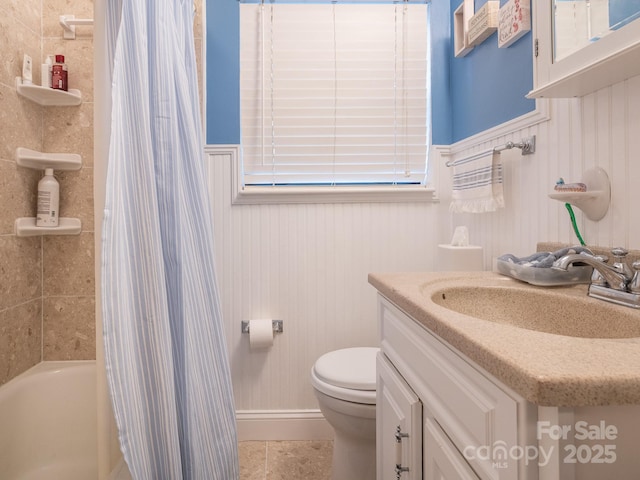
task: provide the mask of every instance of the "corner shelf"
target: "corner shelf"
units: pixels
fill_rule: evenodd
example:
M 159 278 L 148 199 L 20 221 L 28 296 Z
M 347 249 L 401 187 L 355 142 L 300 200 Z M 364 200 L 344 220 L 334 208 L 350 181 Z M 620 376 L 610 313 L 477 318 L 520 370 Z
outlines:
M 608 210 L 610 202 L 610 182 L 607 174 L 601 167 L 597 167 L 584 172 L 582 182 L 587 185 L 587 191 L 583 192 L 561 192 L 556 191 L 547 195 L 551 198 L 565 203 L 569 203 L 581 209 L 590 220 L 595 221 L 599 221 L 604 217 Z
M 82 96 L 80 91 L 76 89 L 70 89 L 66 91 L 49 88 L 36 85 L 23 85 L 21 77 L 16 77 L 16 87 L 18 94 L 42 106 L 76 106 L 82 104 Z
M 36 217 L 22 217 L 15 220 L 15 231 L 17 236 L 21 237 L 45 235 L 77 235 L 81 233 L 81 222 L 78 218 L 59 217 L 59 225 L 56 227 L 40 227 L 36 226 Z
M 59 153 L 44 153 L 21 147 L 16 148 L 16 161 L 17 165 L 28 168 L 42 170 L 49 168 L 56 170 L 79 170 L 82 165 L 82 160 L 81 156 L 77 154 Z
M 27 168 L 39 170 L 43 170 L 50 168 L 57 170 L 79 170 L 82 165 L 82 160 L 81 156 L 77 154 L 57 153 L 45 153 L 21 147 L 16 148 L 16 161 L 17 165 Z M 22 237 L 45 235 L 77 235 L 81 233 L 81 222 L 79 218 L 59 217 L 59 223 L 57 227 L 40 227 L 36 226 L 36 217 L 22 217 L 15 220 L 15 232 L 17 236 Z

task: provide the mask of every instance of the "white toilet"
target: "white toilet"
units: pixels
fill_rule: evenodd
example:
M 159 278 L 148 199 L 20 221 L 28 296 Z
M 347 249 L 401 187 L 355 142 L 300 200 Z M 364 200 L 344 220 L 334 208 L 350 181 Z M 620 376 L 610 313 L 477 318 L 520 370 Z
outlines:
M 332 480 L 376 480 L 376 358 L 379 348 L 369 347 L 356 347 L 333 351 L 322 355 L 316 362 L 312 369 L 311 380 L 322 414 L 335 431 L 332 466 Z

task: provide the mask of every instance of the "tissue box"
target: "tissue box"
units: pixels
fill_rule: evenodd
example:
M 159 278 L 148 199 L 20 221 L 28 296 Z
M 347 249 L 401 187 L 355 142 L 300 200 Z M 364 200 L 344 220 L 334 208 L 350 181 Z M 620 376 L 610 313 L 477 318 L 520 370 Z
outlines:
M 438 244 L 436 263 L 436 271 L 480 271 L 484 269 L 483 256 L 483 247 L 479 246 L 456 246 L 448 244 Z

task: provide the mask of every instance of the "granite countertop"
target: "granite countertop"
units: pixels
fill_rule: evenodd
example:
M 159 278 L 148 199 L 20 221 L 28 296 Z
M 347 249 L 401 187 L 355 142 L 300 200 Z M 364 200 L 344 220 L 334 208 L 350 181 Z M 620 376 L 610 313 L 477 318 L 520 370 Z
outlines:
M 436 335 L 529 401 L 537 405 L 552 406 L 640 405 L 640 334 L 627 338 L 583 338 L 531 330 L 455 312 L 434 302 L 430 297 L 444 288 L 466 286 L 496 286 L 495 290 L 482 290 L 483 294 L 500 295 L 504 288 L 529 289 L 527 293 L 541 293 L 546 302 L 558 302 L 562 305 L 585 301 L 585 309 L 606 311 L 606 318 L 624 317 L 631 320 L 632 331 L 636 332 L 635 316 L 638 320 L 637 329 L 640 333 L 640 311 L 587 297 L 587 285 L 547 288 L 534 286 L 491 272 L 439 272 L 435 273 L 395 273 L 369 274 L 369 282 L 383 295 L 422 326 Z M 581 320 L 572 307 L 568 307 L 556 321 L 577 323 Z M 604 335 L 615 337 L 617 333 L 610 330 Z

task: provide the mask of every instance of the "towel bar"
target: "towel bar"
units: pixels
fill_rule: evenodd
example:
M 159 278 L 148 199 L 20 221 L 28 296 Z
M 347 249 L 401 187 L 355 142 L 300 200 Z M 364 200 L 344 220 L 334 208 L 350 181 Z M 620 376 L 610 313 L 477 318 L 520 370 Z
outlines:
M 494 147 L 491 149 L 487 150 L 456 160 L 450 160 L 445 163 L 445 166 L 450 167 L 467 163 L 490 154 L 513 148 L 518 148 L 522 150 L 521 155 L 527 155 L 535 153 L 535 148 L 536 138 L 534 134 L 533 136 L 521 140 L 520 142 L 516 143 L 510 141 L 502 145 Z

